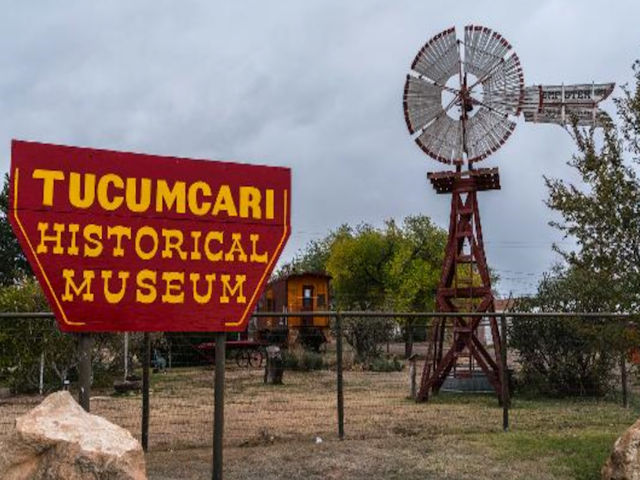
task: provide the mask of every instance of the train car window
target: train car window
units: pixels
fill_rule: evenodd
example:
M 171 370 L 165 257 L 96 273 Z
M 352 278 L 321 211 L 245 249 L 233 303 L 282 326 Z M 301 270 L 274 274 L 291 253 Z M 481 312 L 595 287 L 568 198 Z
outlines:
M 318 294 L 317 297 L 317 306 L 320 307 L 325 307 L 326 305 L 325 299 L 325 295 L 323 294 Z
M 313 306 L 313 287 L 311 286 L 305 286 L 307 285 L 303 286 L 303 308 L 312 308 Z

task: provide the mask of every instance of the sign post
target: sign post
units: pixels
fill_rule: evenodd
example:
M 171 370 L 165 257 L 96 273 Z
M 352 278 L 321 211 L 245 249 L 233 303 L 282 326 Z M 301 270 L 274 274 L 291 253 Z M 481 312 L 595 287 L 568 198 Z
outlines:
M 54 313 L 61 331 L 80 333 L 81 368 L 81 404 L 88 410 L 90 389 L 90 332 L 165 331 L 216 332 L 216 399 L 214 453 L 219 462 L 214 464 L 214 478 L 222 478 L 222 447 L 225 332 L 243 332 L 290 233 L 290 204 L 291 174 L 288 168 L 189 159 L 54 145 L 13 140 L 12 145 L 10 222 Z M 146 336 L 145 347 L 148 362 L 149 342 Z
M 213 467 L 212 480 L 222 480 L 223 452 L 224 412 L 224 397 L 226 350 L 226 335 L 224 332 L 216 333 L 215 346 L 215 368 L 214 391 L 214 415 L 213 438 Z
M 79 403 L 85 411 L 90 412 L 91 377 L 92 372 L 91 363 L 91 355 L 92 339 L 90 333 L 79 333 L 78 346 L 79 361 L 78 365 Z

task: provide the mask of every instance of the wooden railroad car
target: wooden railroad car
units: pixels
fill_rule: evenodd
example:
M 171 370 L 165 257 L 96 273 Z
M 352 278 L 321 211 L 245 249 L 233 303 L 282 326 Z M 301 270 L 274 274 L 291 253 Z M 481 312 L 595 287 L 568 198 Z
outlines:
M 330 300 L 329 284 L 331 277 L 324 273 L 311 272 L 307 273 L 292 274 L 268 283 L 262 296 L 259 301 L 257 311 L 262 312 L 302 312 L 325 311 L 329 310 Z M 299 344 L 310 349 L 317 350 L 329 340 L 330 330 L 330 317 L 297 317 L 256 317 L 254 324 L 254 336 L 257 340 L 289 346 Z

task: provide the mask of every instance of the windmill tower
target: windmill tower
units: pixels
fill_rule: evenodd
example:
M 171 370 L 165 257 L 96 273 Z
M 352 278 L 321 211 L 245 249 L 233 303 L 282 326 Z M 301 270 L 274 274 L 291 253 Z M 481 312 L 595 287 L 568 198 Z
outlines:
M 490 274 L 485 253 L 478 203 L 478 192 L 500 189 L 499 168 L 477 168 L 476 163 L 482 161 L 501 147 L 513 132 L 516 118 L 522 113 L 526 122 L 552 123 L 564 126 L 573 122 L 585 126 L 601 126 L 610 121 L 608 115 L 598 108 L 598 103 L 611 95 L 614 83 L 572 85 L 524 86 L 524 78 L 519 59 L 506 39 L 496 32 L 481 26 L 465 26 L 463 39 L 457 39 L 455 28 L 447 29 L 430 39 L 417 54 L 406 77 L 403 102 L 405 118 L 410 133 L 420 148 L 433 159 L 454 167 L 448 170 L 428 173 L 427 177 L 437 194 L 451 194 L 451 209 L 448 238 L 442 272 L 436 295 L 436 310 L 440 312 L 461 312 L 460 316 L 436 318 L 432 325 L 430 342 L 417 401 L 427 401 L 431 392 L 437 392 L 452 371 L 464 375 L 459 369 L 461 360 L 466 360 L 467 376 L 477 364 L 497 393 L 501 392 L 501 367 L 498 361 L 504 341 L 497 324 Z M 482 318 L 464 316 L 464 312 L 485 312 L 493 343 L 489 349 L 478 333 Z

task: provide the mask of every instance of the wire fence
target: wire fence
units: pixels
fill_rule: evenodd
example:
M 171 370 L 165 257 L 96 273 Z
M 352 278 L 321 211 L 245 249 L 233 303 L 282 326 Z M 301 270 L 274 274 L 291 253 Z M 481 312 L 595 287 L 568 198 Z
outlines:
M 468 431 L 492 431 L 508 426 L 509 402 L 502 402 L 482 367 L 467 351 L 458 352 L 438 395 L 431 395 L 426 405 L 413 401 L 420 388 L 423 369 L 432 349 L 433 319 L 446 319 L 442 332 L 444 354 L 455 343 L 454 319 L 461 314 L 372 312 L 318 312 L 302 314 L 257 313 L 246 336 L 227 335 L 225 422 L 225 447 L 246 447 L 268 445 L 274 442 L 335 438 L 378 439 L 412 434 L 422 429 L 446 430 L 452 404 L 462 393 L 489 400 L 492 407 L 481 415 L 471 415 L 465 420 Z M 152 371 L 149 384 L 148 443 L 149 451 L 165 451 L 212 446 L 213 388 L 215 355 L 213 333 L 150 333 L 147 347 L 144 333 L 112 333 L 92 334 L 92 385 L 91 412 L 103 416 L 143 439 L 143 367 L 147 351 Z M 636 344 L 634 315 L 607 313 L 562 314 L 555 313 L 506 313 L 494 315 L 507 326 L 508 347 L 503 358 L 494 357 L 495 363 L 505 366 L 506 388 L 514 401 L 529 395 L 526 384 L 536 380 L 536 371 L 532 370 L 536 352 L 545 355 L 556 354 L 568 363 L 567 372 L 539 369 L 540 387 L 553 395 L 609 396 L 626 405 L 630 403 L 629 371 L 640 359 Z M 37 405 L 47 393 L 66 388 L 78 395 L 78 336 L 60 333 L 50 313 L 37 314 L 0 314 L 0 440 L 10 433 L 16 418 Z M 281 348 L 284 371 L 281 385 L 265 384 L 266 347 L 272 343 Z M 465 314 L 465 318 L 480 317 L 476 336 L 489 352 L 496 352 L 487 314 Z M 504 327 L 498 322 L 499 335 L 504 338 Z M 532 347 L 527 351 L 527 331 Z M 553 323 L 555 329 L 540 328 Z M 561 375 L 552 383 L 550 375 Z M 299 320 L 293 328 L 291 318 Z

